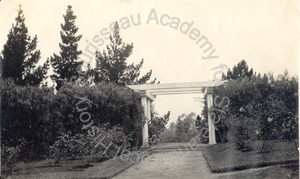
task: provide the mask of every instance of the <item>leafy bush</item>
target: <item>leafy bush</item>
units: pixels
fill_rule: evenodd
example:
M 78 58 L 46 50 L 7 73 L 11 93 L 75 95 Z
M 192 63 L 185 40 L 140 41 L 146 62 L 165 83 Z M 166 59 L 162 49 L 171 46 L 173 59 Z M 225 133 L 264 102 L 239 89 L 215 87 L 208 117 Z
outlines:
M 226 121 L 227 123 L 228 128 L 230 129 L 228 133 L 227 132 L 227 137 L 230 142 L 234 143 L 237 148 L 237 149 L 246 151 L 253 150 L 253 142 L 259 138 L 260 130 L 261 132 L 261 127 L 258 120 L 240 115 L 234 115 L 236 116 L 232 116 L 232 118 Z
M 83 158 L 84 156 L 97 157 L 97 158 L 110 157 L 115 156 L 116 152 L 120 152 L 124 147 L 130 146 L 129 138 L 124 132 L 123 128 L 119 126 L 115 126 L 109 129 L 109 124 L 105 124 L 99 127 L 98 126 L 97 134 L 93 136 L 89 134 L 77 134 L 72 136 L 68 133 L 58 137 L 58 138 L 52 146 L 50 146 L 51 155 L 57 161 L 63 160 L 67 160 L 79 158 Z M 101 143 L 97 143 L 101 140 Z M 104 148 L 108 146 L 108 149 Z
M 170 111 L 162 117 L 158 117 L 158 114 L 154 112 L 153 106 L 152 105 L 151 112 L 152 110 L 151 120 L 149 122 L 149 144 L 152 146 L 157 145 L 158 143 L 161 139 L 161 133 L 166 129 L 165 125 L 168 123 L 170 115 Z
M 55 161 L 62 160 L 74 159 L 77 157 L 81 157 L 87 155 L 91 155 L 93 150 L 93 146 L 94 146 L 92 138 L 86 135 L 82 134 L 78 134 L 74 136 L 72 136 L 69 134 L 65 134 L 57 137 L 58 139 L 50 148 L 51 155 L 57 160 Z
M 208 144 L 209 140 L 208 129 L 208 121 L 207 119 L 203 119 L 203 120 L 198 121 L 197 129 L 199 130 L 199 135 L 201 143 Z
M 2 145 L 1 148 L 1 169 L 2 175 L 6 176 L 10 175 L 14 171 L 17 169 L 15 165 L 15 163 L 20 154 L 20 151 L 22 147 L 22 142 L 21 144 L 15 147 L 9 147 Z

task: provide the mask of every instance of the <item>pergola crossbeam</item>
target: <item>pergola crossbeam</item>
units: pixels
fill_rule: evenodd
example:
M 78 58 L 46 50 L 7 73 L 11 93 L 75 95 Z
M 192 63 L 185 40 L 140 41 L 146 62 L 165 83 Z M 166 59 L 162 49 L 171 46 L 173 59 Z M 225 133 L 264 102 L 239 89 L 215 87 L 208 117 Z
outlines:
M 151 103 L 157 95 L 163 95 L 186 94 L 198 94 L 203 93 L 207 94 L 208 108 L 211 108 L 213 104 L 213 96 L 212 98 L 213 91 L 213 87 L 222 85 L 227 81 L 209 81 L 207 82 L 198 82 L 176 83 L 154 84 L 132 85 L 128 85 L 128 87 L 140 93 L 142 106 L 144 107 L 144 114 L 147 120 L 143 127 L 143 147 L 148 147 L 148 123 L 151 117 L 150 112 Z M 215 136 L 215 132 L 214 123 L 211 121 L 210 110 L 208 110 L 208 114 L 209 136 L 209 144 L 216 144 Z M 205 88 L 205 90 L 202 89 Z

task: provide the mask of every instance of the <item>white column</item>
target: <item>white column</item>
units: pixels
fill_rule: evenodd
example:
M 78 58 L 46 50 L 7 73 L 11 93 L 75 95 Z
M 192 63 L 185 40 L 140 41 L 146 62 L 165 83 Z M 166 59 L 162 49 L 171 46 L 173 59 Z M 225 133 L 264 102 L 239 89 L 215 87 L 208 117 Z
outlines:
M 147 147 L 149 146 L 148 139 L 148 104 L 147 100 L 148 101 L 146 96 L 142 96 L 141 99 L 141 103 L 144 109 L 144 113 L 146 120 L 146 121 L 143 127 L 142 132 L 142 138 L 143 140 L 142 147 Z
M 213 92 L 213 88 L 211 87 L 207 87 L 207 100 L 208 114 L 208 118 L 209 134 L 209 144 L 216 144 L 215 133 L 215 127 L 213 122 L 212 121 L 210 113 L 211 113 L 211 110 L 213 106 L 213 95 L 212 97 Z
M 147 116 L 148 124 L 151 119 L 151 103 L 152 103 L 150 99 L 148 99 L 147 102 Z

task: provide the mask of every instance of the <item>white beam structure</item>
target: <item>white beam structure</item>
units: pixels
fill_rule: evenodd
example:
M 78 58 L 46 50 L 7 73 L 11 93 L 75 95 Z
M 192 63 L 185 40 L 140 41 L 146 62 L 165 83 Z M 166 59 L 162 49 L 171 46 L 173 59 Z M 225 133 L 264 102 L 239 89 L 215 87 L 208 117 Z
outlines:
M 227 81 L 209 81 L 207 82 L 195 82 L 177 83 L 155 84 L 133 85 L 128 85 L 128 87 L 140 93 L 141 95 L 141 102 L 144 109 L 144 114 L 147 119 L 143 127 L 143 133 L 142 131 L 143 139 L 143 147 L 149 147 L 148 138 L 148 123 L 151 118 L 151 112 L 150 110 L 151 104 L 155 97 L 159 95 L 163 95 L 186 94 L 193 94 L 206 93 L 207 95 L 208 108 L 210 109 L 213 105 L 213 87 L 222 85 Z M 211 119 L 210 110 L 208 110 L 208 114 L 209 136 L 209 144 L 216 144 L 215 135 L 215 129 L 214 124 Z

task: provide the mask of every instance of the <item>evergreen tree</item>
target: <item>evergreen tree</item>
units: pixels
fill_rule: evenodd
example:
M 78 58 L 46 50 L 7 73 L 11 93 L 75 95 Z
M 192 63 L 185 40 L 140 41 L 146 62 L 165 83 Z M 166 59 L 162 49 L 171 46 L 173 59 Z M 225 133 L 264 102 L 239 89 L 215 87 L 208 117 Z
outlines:
M 79 60 L 79 55 L 83 52 L 79 50 L 78 49 L 78 43 L 83 35 L 80 35 L 76 36 L 78 29 L 75 25 L 75 21 L 76 17 L 73 13 L 72 8 L 73 7 L 69 5 L 65 15 L 63 16 L 64 18 L 64 24 L 61 24 L 61 28 L 62 30 L 60 33 L 62 41 L 63 42 L 58 44 L 61 50 L 60 55 L 54 54 L 53 55 L 50 59 L 53 70 L 55 74 L 51 75 L 51 79 L 55 81 L 57 86 L 56 87 L 57 91 L 64 83 L 64 82 L 69 81 L 73 76 L 78 77 L 77 67 L 83 64 L 83 62 Z
M 132 54 L 133 44 L 127 44 L 123 43 L 119 33 L 120 30 L 117 21 L 114 26 L 114 31 L 112 36 L 110 36 L 110 43 L 107 47 L 107 52 L 103 51 L 102 53 L 98 51 L 96 53 L 96 67 L 94 70 L 94 82 L 97 83 L 101 81 L 112 82 L 119 84 L 127 85 L 136 84 L 144 84 L 151 78 L 152 70 L 140 78 L 139 79 L 140 74 L 140 70 L 143 64 L 143 60 L 137 65 L 132 64 L 128 65 L 126 61 L 128 57 Z M 155 83 L 156 79 L 155 79 L 149 83 Z
M 232 72 L 229 68 L 225 77 L 223 74 L 223 78 L 227 79 L 225 80 L 236 79 L 245 77 L 249 77 L 253 76 L 253 71 L 252 67 L 249 71 L 248 66 L 245 60 L 241 60 L 243 61 L 240 61 L 237 65 L 233 67 Z
M 25 86 L 28 85 L 33 86 L 40 85 L 42 81 L 46 78 L 47 71 L 49 68 L 49 59 L 43 65 L 36 68 L 38 62 L 41 57 L 40 50 L 36 50 L 37 44 L 37 35 L 31 41 L 31 37 L 28 34 L 28 30 L 25 24 L 25 20 L 24 16 L 23 11 L 20 6 L 16 20 L 16 24 L 12 26 L 12 28 L 8 35 L 8 39 L 6 43 L 2 52 L 3 56 L 1 60 L 2 65 L 2 72 L 1 77 L 4 79 L 12 78 L 17 85 Z

